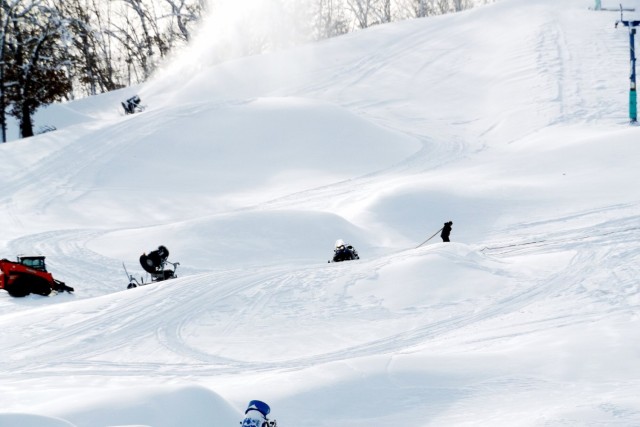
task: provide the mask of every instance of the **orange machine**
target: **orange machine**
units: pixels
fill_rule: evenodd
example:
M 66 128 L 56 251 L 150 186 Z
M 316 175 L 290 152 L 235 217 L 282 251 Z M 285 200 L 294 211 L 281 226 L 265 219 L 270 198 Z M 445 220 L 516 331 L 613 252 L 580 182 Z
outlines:
M 0 259 L 0 289 L 5 289 L 11 296 L 18 297 L 22 297 L 32 293 L 45 296 L 49 295 L 53 291 L 60 292 L 65 291 L 73 293 L 74 289 L 53 278 L 52 274 L 46 270 L 45 260 L 45 256 L 19 256 L 16 262 L 5 259 Z

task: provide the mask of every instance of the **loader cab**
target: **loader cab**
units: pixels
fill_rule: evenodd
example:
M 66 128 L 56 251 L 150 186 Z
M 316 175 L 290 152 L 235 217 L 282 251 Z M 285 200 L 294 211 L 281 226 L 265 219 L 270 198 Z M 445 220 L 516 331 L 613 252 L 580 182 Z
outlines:
M 47 272 L 45 262 L 45 256 L 18 256 L 18 263 L 30 268 L 41 271 Z

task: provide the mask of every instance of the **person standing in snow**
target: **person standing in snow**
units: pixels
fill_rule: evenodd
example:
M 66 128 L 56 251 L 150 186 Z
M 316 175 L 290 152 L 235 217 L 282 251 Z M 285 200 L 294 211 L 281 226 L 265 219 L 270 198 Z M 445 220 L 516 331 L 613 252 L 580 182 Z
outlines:
M 444 223 L 444 226 L 440 235 L 444 243 L 445 242 L 450 242 L 449 236 L 450 236 L 451 231 L 453 222 L 449 221 Z

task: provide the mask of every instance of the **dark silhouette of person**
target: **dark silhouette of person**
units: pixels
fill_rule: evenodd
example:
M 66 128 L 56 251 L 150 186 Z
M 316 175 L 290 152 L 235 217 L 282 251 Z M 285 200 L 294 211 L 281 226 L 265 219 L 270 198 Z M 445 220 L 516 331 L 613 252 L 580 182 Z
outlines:
M 449 221 L 444 223 L 444 226 L 440 235 L 444 243 L 445 242 L 450 242 L 449 236 L 450 236 L 451 231 L 453 222 Z

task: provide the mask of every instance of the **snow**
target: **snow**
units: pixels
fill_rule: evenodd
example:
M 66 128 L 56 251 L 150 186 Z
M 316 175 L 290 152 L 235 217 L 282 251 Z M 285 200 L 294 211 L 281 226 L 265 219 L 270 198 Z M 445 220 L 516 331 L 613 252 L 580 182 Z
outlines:
M 36 116 L 36 125 L 54 125 L 59 130 L 0 146 L 0 255 L 12 259 L 19 254 L 44 254 L 53 276 L 75 288 L 75 293 L 14 298 L 0 291 L 0 427 L 237 426 L 247 403 L 255 398 L 269 403 L 280 426 L 338 427 L 391 426 L 640 426 L 640 314 L 640 220 L 638 127 L 628 125 L 628 34 L 613 27 L 618 13 L 591 11 L 587 0 L 504 0 L 498 3 L 456 14 L 379 26 L 335 39 L 213 65 L 214 45 L 207 43 L 208 32 L 145 85 L 45 109 Z M 136 277 L 144 275 L 137 258 L 163 244 L 178 267 L 178 278 L 128 290 L 123 264 Z M 361 260 L 327 264 L 337 238 L 356 246 Z M 138 92 L 147 110 L 125 117 L 118 103 Z M 452 244 L 429 238 L 448 220 L 453 220 Z

